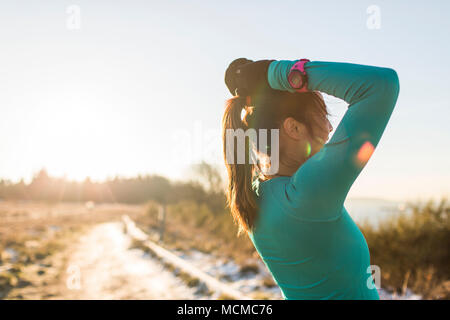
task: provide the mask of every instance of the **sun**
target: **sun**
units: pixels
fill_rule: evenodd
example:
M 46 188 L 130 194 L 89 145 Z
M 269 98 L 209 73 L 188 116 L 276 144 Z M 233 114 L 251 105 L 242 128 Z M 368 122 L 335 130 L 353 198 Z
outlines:
M 126 143 L 124 135 L 117 129 L 127 127 L 123 120 L 118 127 L 118 120 L 113 113 L 107 107 L 94 97 L 85 96 L 77 97 L 60 95 L 62 96 L 55 96 L 50 100 L 41 102 L 39 106 L 33 111 L 33 120 L 27 128 L 28 134 L 32 142 L 31 148 L 35 162 L 40 164 L 48 170 L 49 174 L 59 176 L 65 176 L 70 179 L 81 181 L 88 177 L 97 180 L 103 179 L 117 171 L 117 164 L 126 161 L 126 154 L 119 152 L 117 146 Z

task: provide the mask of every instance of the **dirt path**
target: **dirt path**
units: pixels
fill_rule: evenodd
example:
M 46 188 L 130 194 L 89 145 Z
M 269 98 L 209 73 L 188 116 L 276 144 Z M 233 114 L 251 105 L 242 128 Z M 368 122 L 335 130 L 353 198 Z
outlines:
M 130 238 L 123 233 L 123 225 L 117 222 L 99 224 L 92 228 L 88 233 L 81 237 L 79 243 L 75 244 L 67 264 L 66 283 L 67 291 L 64 295 L 64 299 L 202 299 L 195 295 L 195 289 L 190 288 L 168 271 L 157 261 L 146 255 L 140 249 L 130 249 Z

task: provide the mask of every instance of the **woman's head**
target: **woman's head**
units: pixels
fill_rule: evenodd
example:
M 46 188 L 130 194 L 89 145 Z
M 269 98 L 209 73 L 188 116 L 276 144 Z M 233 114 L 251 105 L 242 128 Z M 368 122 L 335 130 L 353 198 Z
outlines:
M 244 106 L 243 109 L 245 113 L 243 120 L 247 128 L 262 129 L 279 129 L 279 158 L 281 163 L 296 161 L 299 165 L 319 151 L 328 139 L 330 131 L 332 130 L 331 124 L 328 119 L 328 112 L 321 94 L 317 92 L 297 93 L 292 93 L 274 90 L 263 95 L 256 97 L 253 101 L 252 106 Z M 290 175 L 294 172 L 279 172 L 280 175 Z M 264 150 L 257 150 L 260 152 Z
M 224 151 L 226 155 L 226 129 L 253 129 L 257 131 L 261 129 L 279 129 L 279 175 L 292 175 L 298 167 L 322 148 L 326 141 L 332 128 L 327 116 L 328 112 L 321 94 L 317 92 L 295 93 L 275 90 L 271 90 L 255 96 L 247 97 L 235 96 L 227 101 L 223 121 L 223 133 Z M 247 153 L 245 164 L 226 163 L 229 179 L 227 197 L 232 214 L 239 227 L 239 234 L 252 228 L 255 220 L 257 207 L 252 188 L 252 182 L 253 176 L 262 172 L 258 164 L 250 164 L 250 155 Z M 261 156 L 266 156 L 266 148 L 260 149 L 259 142 L 251 147 Z M 246 145 L 246 153 L 250 142 L 247 138 Z M 268 139 L 269 149 L 270 151 L 270 139 Z M 234 155 L 238 150 L 233 150 Z M 271 177 L 263 177 L 267 180 Z

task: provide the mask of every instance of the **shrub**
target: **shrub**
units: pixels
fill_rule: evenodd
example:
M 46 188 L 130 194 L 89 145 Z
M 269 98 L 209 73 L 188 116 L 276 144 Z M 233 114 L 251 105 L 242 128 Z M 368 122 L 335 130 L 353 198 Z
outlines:
M 449 253 L 450 243 L 450 208 L 446 198 L 436 204 L 430 201 L 424 204 L 408 204 L 409 211 L 393 216 L 389 219 L 381 222 L 377 229 L 367 224 L 361 227 L 369 246 L 371 254 L 371 264 L 381 266 L 382 287 L 389 286 L 399 293 L 409 288 L 418 294 L 422 294 L 426 298 L 434 298 L 430 295 L 433 289 L 449 279 L 449 267 L 450 257 Z

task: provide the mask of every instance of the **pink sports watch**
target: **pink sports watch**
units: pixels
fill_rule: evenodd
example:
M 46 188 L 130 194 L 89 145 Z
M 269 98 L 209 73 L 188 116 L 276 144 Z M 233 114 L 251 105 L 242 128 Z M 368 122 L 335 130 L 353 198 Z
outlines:
M 307 62 L 311 61 L 307 59 L 301 59 L 295 63 L 290 70 L 290 71 L 288 75 L 288 81 L 291 87 L 297 92 L 307 92 L 307 75 L 304 66 Z

